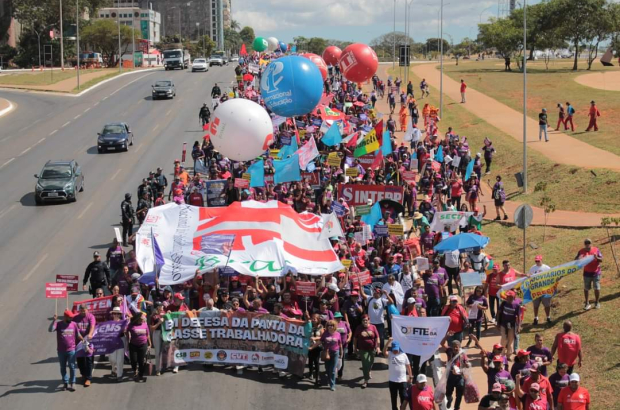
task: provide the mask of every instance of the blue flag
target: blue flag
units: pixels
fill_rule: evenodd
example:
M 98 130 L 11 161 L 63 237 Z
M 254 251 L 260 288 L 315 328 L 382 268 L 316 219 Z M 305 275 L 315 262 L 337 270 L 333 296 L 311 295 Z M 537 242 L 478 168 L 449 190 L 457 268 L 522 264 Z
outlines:
M 324 135 L 321 140 L 322 143 L 328 146 L 335 146 L 341 143 L 342 137 L 340 130 L 336 121 L 334 121 L 330 127 Z
M 282 160 L 273 162 L 274 170 L 275 168 L 274 183 L 277 184 L 287 182 L 297 181 L 301 181 L 301 174 L 299 166 L 299 155 L 295 154 L 289 158 Z
M 264 162 L 261 158 L 261 160 L 257 161 L 248 168 L 247 172 L 251 175 L 250 184 L 250 188 L 261 187 L 265 187 L 264 178 Z
M 382 219 L 382 214 L 379 202 L 376 202 L 371 208 L 370 213 L 362 216 L 361 220 L 368 225 L 373 229 L 376 224 Z
M 473 172 L 473 170 L 475 159 L 472 158 L 468 164 L 465 175 L 465 181 L 468 181 L 470 178 Z
M 386 156 L 390 154 L 392 154 L 393 150 L 392 149 L 392 144 L 389 131 L 384 131 L 382 140 L 383 138 L 381 149 L 384 156 Z
M 209 170 L 207 166 L 205 164 L 202 159 L 199 159 L 195 161 L 194 171 L 197 174 L 209 175 Z
M 444 146 L 440 145 L 435 155 L 435 161 L 439 162 L 440 164 L 444 162 L 443 147 Z
M 286 158 L 291 155 L 292 155 L 299 149 L 297 141 L 297 138 L 293 136 L 291 139 L 291 143 L 288 145 L 283 145 L 278 154 L 278 158 L 283 159 L 281 158 Z

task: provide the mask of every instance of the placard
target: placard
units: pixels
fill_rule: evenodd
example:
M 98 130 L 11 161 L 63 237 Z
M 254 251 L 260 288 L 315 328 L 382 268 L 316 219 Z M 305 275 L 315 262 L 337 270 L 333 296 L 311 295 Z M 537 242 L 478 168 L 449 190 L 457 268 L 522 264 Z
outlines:
M 306 296 L 311 297 L 316 296 L 316 284 L 314 281 L 310 282 L 305 282 L 297 281 L 296 280 L 295 285 L 296 290 L 295 291 L 297 295 L 302 296 Z
M 379 237 L 387 237 L 388 235 L 388 226 L 384 225 L 375 225 L 373 230 L 376 236 Z
M 338 184 L 338 190 L 339 198 L 341 197 L 351 206 L 367 205 L 369 201 L 372 203 L 378 202 L 384 199 L 389 199 L 402 204 L 404 197 L 404 190 L 402 186 L 376 185 L 348 184 Z
M 404 171 L 402 174 L 403 179 L 407 182 L 411 184 L 411 183 L 415 183 L 417 176 L 417 170 L 415 171 Z
M 58 299 L 63 298 L 67 298 L 67 283 L 46 283 L 45 292 L 45 297 L 48 298 Z
M 225 193 L 226 185 L 227 180 L 212 180 L 210 181 L 205 181 L 206 195 L 206 202 L 207 207 L 221 207 L 226 206 L 226 197 Z
M 352 264 L 352 260 L 348 259 L 343 259 L 345 260 L 341 260 L 341 264 L 342 263 L 344 267 L 348 269 L 351 265 Z
M 270 149 L 269 152 L 269 156 L 272 158 L 277 158 L 277 156 L 280 150 L 278 149 Z
M 249 173 L 243 173 L 242 175 L 242 179 L 249 181 L 251 181 L 251 174 Z
M 339 157 L 337 152 L 333 152 L 329 154 L 327 160 L 327 164 L 330 166 L 340 167 L 341 161 L 340 157 Z
M 79 281 L 79 276 L 77 275 L 56 275 L 56 283 L 62 283 L 66 284 L 66 290 L 69 291 L 78 291 Z
M 366 271 L 349 275 L 349 277 L 353 283 L 354 284 L 358 284 L 360 287 L 365 285 L 371 283 L 371 278 L 370 271 L 366 270 Z
M 416 257 L 415 259 L 418 272 L 427 270 L 430 268 L 428 259 L 424 257 Z
M 357 177 L 359 173 L 359 170 L 355 167 L 351 167 L 346 169 L 345 175 L 349 177 Z
M 116 238 L 119 243 L 123 243 L 122 237 L 121 235 L 120 228 L 118 227 L 114 227 L 115 235 Z
M 372 206 L 370 205 L 361 205 L 355 207 L 355 214 L 361 216 L 369 214 L 371 211 Z
M 388 231 L 389 235 L 402 236 L 404 235 L 404 226 L 399 224 L 388 224 Z
M 236 178 L 234 182 L 234 187 L 239 188 L 246 189 L 244 188 L 249 188 L 249 181 L 245 179 L 241 178 Z

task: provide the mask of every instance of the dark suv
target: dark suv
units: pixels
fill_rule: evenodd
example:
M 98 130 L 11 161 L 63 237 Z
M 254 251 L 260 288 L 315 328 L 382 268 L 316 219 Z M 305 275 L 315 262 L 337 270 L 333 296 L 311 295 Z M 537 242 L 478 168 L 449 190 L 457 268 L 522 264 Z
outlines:
M 84 187 L 84 176 L 80 167 L 75 160 L 69 161 L 48 161 L 39 174 L 33 175 L 38 179 L 35 188 L 35 201 L 38 206 L 46 202 L 55 202 L 62 201 L 75 202 L 77 199 L 78 192 L 82 192 Z

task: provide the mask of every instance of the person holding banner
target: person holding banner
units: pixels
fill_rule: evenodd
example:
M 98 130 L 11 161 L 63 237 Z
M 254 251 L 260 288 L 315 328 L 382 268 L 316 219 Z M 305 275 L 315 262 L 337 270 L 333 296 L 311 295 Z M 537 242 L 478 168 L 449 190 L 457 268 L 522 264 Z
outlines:
M 73 322 L 75 322 L 82 340 L 90 341 L 95 330 L 96 320 L 93 314 L 89 313 L 86 303 L 80 304 L 79 313 L 73 317 Z M 93 350 L 85 357 L 78 357 L 77 362 L 81 375 L 83 379 L 84 387 L 88 387 L 91 385 L 92 375 L 94 364 L 94 359 Z
M 343 341 L 340 334 L 337 330 L 337 324 L 335 320 L 331 320 L 327 322 L 326 331 L 322 334 L 321 339 L 323 350 L 323 357 L 326 367 L 326 372 L 328 377 L 330 389 L 331 391 L 335 391 L 337 367 L 339 360 L 342 356 L 343 352 Z
M 64 310 L 63 321 L 57 321 L 57 315 L 54 315 L 49 328 L 49 332 L 56 332 L 57 338 L 57 350 L 60 366 L 60 371 L 63 382 L 63 390 L 75 391 L 74 386 L 76 379 L 75 367 L 76 363 L 75 353 L 76 353 L 77 340 L 83 340 L 76 323 L 72 320 L 74 316 L 70 310 Z M 69 376 L 67 376 L 66 370 L 67 364 L 69 367 Z
M 538 325 L 539 320 L 538 315 L 539 308 L 541 303 L 544 305 L 545 312 L 547 317 L 547 323 L 550 324 L 551 323 L 550 312 L 551 302 L 551 298 L 541 297 L 534 300 L 533 299 L 534 319 L 533 325 Z M 535 263 L 528 272 L 528 276 L 536 275 L 536 274 L 550 270 L 551 268 L 547 265 L 542 262 L 543 258 L 542 255 L 537 255 L 535 258 Z
M 361 388 L 366 388 L 371 376 L 371 370 L 374 363 L 375 354 L 380 353 L 380 334 L 376 327 L 370 323 L 369 315 L 362 315 L 362 324 L 356 328 L 354 335 L 354 352 L 360 356 L 362 367 L 364 381 Z
M 149 328 L 146 322 L 146 313 L 141 313 L 133 316 L 127 328 L 126 332 L 128 339 L 131 364 L 132 370 L 134 374 L 134 380 L 137 382 L 145 382 L 144 372 L 148 351 L 152 346 Z

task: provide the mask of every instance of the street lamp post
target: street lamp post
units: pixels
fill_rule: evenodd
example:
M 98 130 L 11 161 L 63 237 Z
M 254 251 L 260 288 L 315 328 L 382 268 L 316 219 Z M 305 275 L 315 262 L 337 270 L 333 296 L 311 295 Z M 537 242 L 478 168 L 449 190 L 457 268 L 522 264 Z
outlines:
M 119 73 L 123 72 L 122 71 L 122 59 L 121 44 L 121 40 L 120 19 L 120 2 L 117 2 L 117 15 L 118 35 L 118 44 L 119 64 Z
M 62 4 L 62 0 L 60 0 L 60 50 L 60 54 L 61 70 L 64 70 L 64 44 L 63 25 L 63 21 Z M 52 65 L 53 67 L 53 62 Z
M 132 0 L 131 14 L 132 34 L 132 65 L 135 69 L 135 29 L 134 24 L 135 26 L 134 15 L 134 1 Z
M 527 193 L 527 127 L 526 129 L 527 121 L 527 71 L 526 67 L 527 63 L 527 57 L 526 53 L 527 47 L 526 43 L 527 39 L 527 21 L 526 16 L 527 0 L 524 0 L 523 9 L 523 44 L 524 42 L 523 49 L 523 193 Z
M 395 54 L 396 36 L 395 28 L 396 24 L 396 0 L 394 0 L 394 9 L 393 28 L 393 69 L 395 69 Z
M 441 33 L 440 42 L 440 93 L 439 114 L 440 118 L 443 118 L 443 0 L 441 0 L 440 15 L 440 29 Z
M 80 54 L 79 31 L 79 0 L 76 0 L 76 41 L 77 73 L 77 89 L 80 90 Z

